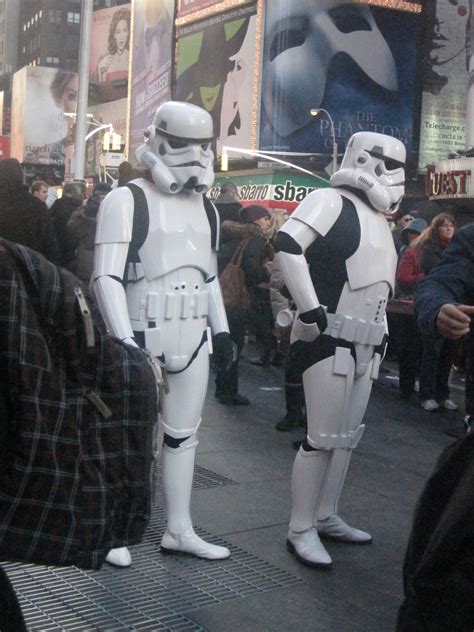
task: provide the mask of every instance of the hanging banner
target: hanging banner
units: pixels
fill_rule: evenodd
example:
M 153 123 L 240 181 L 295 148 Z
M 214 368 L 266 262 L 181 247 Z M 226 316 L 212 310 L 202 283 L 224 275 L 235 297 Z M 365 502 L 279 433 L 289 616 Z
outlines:
M 178 29 L 178 40 L 176 94 L 176 100 L 193 103 L 208 111 L 213 119 L 216 140 L 212 150 L 220 156 L 223 145 L 246 148 L 251 147 L 252 105 L 252 89 L 254 74 L 256 5 L 248 5 Z
M 464 148 L 465 138 L 465 116 L 468 81 L 467 60 L 469 28 L 471 7 L 470 3 L 453 3 L 446 0 L 434 0 L 426 6 L 426 36 L 423 45 L 423 66 L 422 71 L 423 91 L 421 112 L 419 166 L 420 170 L 426 170 L 427 166 L 447 157 L 451 153 Z
M 301 0 L 276 0 L 266 3 L 262 73 L 260 136 L 260 150 L 328 153 L 329 160 L 332 147 L 332 128 L 330 118 L 323 113 L 313 119 L 310 111 L 320 108 L 326 109 L 333 121 L 336 140 L 340 152 L 344 150 L 347 139 L 356 131 L 371 131 L 391 135 L 401 140 L 410 152 L 413 129 L 416 61 L 416 46 L 420 24 L 420 14 L 336 0 L 332 2 L 305 2 Z
M 130 161 L 135 161 L 135 151 L 138 146 L 143 143 L 143 134 L 151 123 L 158 106 L 171 98 L 171 71 L 174 42 L 173 18 L 174 14 L 174 0 L 141 0 L 133 2 L 133 50 L 131 70 L 131 79 L 129 123 L 129 146 L 128 153 Z
M 90 61 L 89 67 L 90 83 L 97 87 L 97 101 L 110 101 L 127 96 L 127 88 L 131 25 L 131 5 L 121 5 L 123 6 L 103 9 L 94 12 L 92 19 Z

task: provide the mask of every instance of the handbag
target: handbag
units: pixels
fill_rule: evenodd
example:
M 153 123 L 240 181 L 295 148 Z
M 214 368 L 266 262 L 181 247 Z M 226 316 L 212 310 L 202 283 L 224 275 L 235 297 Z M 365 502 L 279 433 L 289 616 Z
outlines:
M 245 310 L 250 307 L 250 295 L 245 280 L 245 273 L 241 267 L 242 257 L 246 246 L 252 237 L 243 240 L 237 247 L 230 261 L 224 269 L 219 277 L 219 281 L 222 295 L 226 308 L 231 309 L 239 308 Z

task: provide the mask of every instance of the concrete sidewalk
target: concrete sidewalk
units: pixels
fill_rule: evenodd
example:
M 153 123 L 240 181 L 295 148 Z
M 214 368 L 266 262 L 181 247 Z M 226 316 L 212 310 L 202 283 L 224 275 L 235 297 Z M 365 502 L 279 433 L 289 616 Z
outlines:
M 384 632 L 395 628 L 397 610 L 402 598 L 401 568 L 415 501 L 440 451 L 453 440 L 442 431 L 461 426 L 462 413 L 426 413 L 416 401 L 409 403 L 399 400 L 394 366 L 388 363 L 372 394 L 366 417 L 366 432 L 352 460 L 339 511 L 348 522 L 372 533 L 375 541 L 369 547 L 328 543 L 328 549 L 335 563 L 329 572 L 305 568 L 288 553 L 285 545 L 290 506 L 291 469 L 295 454 L 290 442 L 303 436 L 301 432 L 279 433 L 273 427 L 284 413 L 283 370 L 256 368 L 244 359 L 241 366 L 241 391 L 253 401 L 250 407 L 221 406 L 213 397 L 213 383 L 209 387 L 202 423 L 193 498 L 193 519 L 199 533 L 217 543 L 226 543 L 232 550 L 232 558 L 218 563 L 181 556 L 162 556 L 157 545 L 164 527 L 163 499 L 161 493 L 143 544 L 132 548 L 133 566 L 122 571 L 108 566 L 97 572 L 85 572 L 74 568 L 54 569 L 17 564 L 4 566 L 18 591 L 30 630 L 208 630 L 217 632 L 310 630 L 325 632 Z M 462 382 L 453 389 L 453 399 L 462 405 Z

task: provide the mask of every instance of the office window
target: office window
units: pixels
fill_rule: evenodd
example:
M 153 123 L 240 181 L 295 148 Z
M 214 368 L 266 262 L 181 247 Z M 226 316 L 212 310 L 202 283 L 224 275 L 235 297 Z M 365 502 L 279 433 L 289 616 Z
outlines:
M 59 58 L 55 56 L 47 56 L 46 59 L 46 63 L 49 64 L 59 64 Z
M 80 24 L 80 13 L 76 12 L 68 12 L 67 15 L 67 22 L 70 24 Z
M 49 10 L 49 22 L 55 24 L 60 24 L 61 22 L 61 11 L 59 10 Z

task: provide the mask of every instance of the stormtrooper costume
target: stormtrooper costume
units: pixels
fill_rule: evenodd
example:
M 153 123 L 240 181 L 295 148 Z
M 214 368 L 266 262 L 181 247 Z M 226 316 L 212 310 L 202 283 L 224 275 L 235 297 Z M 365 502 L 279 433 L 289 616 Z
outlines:
M 233 350 L 224 307 L 216 274 L 216 252 L 218 237 L 218 214 L 203 195 L 213 183 L 213 154 L 210 148 L 213 134 L 212 119 L 207 112 L 194 105 L 178 102 L 168 102 L 161 105 L 145 135 L 146 141 L 137 151 L 137 160 L 148 169 L 149 178 L 141 178 L 111 192 L 101 204 L 97 224 L 94 276 L 94 290 L 100 310 L 110 331 L 125 342 L 143 346 L 165 365 L 169 390 L 163 396 L 161 421 L 164 433 L 162 457 L 163 483 L 167 514 L 167 528 L 160 543 L 162 552 L 182 552 L 209 559 L 222 559 L 229 556 L 229 549 L 207 543 L 194 533 L 190 515 L 190 502 L 198 428 L 208 382 L 211 341 L 208 324 L 214 337 L 214 352 L 231 361 Z M 107 561 L 122 566 L 130 565 L 128 549 L 121 548 L 110 551 Z
M 362 422 L 373 382 L 377 377 L 386 331 L 385 314 L 388 295 L 393 289 L 397 257 L 388 223 L 385 215 L 396 210 L 404 193 L 404 168 L 406 153 L 404 145 L 392 137 L 369 132 L 359 132 L 350 138 L 340 170 L 331 177 L 332 188 L 317 190 L 306 197 L 279 232 L 276 239 L 276 257 L 288 289 L 297 307 L 291 335 L 291 353 L 296 355 L 302 372 L 307 414 L 308 432 L 294 462 L 292 482 L 292 510 L 287 542 L 288 549 L 305 565 L 328 568 L 332 561 L 318 537 L 361 544 L 369 543 L 372 536 L 346 524 L 337 514 L 339 498 L 353 448 L 357 446 L 364 429 Z

